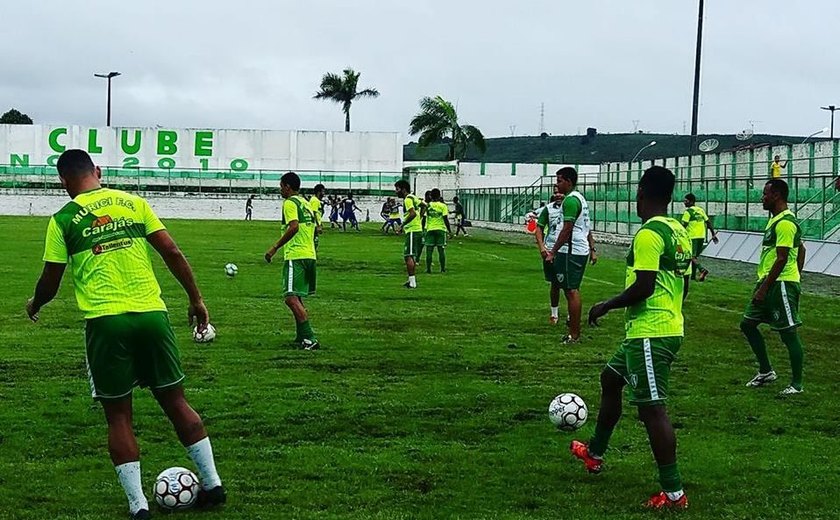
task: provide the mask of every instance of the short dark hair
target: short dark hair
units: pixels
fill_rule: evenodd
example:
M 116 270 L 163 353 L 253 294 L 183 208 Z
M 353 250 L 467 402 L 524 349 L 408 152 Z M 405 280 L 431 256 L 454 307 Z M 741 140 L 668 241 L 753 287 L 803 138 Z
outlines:
M 770 190 L 780 195 L 781 198 L 786 202 L 788 201 L 789 191 L 788 184 L 784 180 L 776 178 L 776 179 L 767 180 L 766 185 L 770 186 Z
M 284 184 L 296 192 L 300 189 L 301 181 L 299 176 L 294 172 L 289 171 L 282 176 L 280 180 L 281 184 Z
M 89 154 L 83 150 L 79 149 L 69 149 L 62 153 L 57 161 L 56 166 L 60 176 L 66 178 L 80 176 L 90 173 L 96 168 Z
M 402 189 L 408 192 L 412 191 L 411 190 L 411 187 L 408 181 L 404 179 L 401 179 L 396 182 L 394 186 L 397 188 Z
M 432 199 L 436 200 L 441 198 L 442 197 L 441 190 L 437 188 L 433 188 L 431 191 L 431 195 Z
M 639 182 L 639 189 L 647 198 L 667 204 L 671 202 L 675 183 L 675 178 L 672 172 L 667 168 L 660 166 L 652 166 L 645 171 Z
M 313 189 L 313 193 L 317 193 L 320 191 L 325 191 L 325 186 L 322 184 L 317 184 Z
M 689 193 L 685 195 L 684 199 L 687 200 L 692 203 L 696 203 L 696 197 L 693 193 Z
M 578 178 L 578 173 L 574 167 L 567 166 L 561 168 L 556 172 L 556 176 L 560 177 L 570 182 L 574 186 L 576 186 Z
M 459 202 L 459 198 L 460 197 L 457 196 L 453 197 L 453 202 Z

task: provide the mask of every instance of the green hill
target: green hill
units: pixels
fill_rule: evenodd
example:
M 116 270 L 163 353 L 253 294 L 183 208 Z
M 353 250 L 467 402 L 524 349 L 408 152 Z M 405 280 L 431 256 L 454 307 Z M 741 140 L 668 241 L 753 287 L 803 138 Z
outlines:
M 504 163 L 508 162 L 527 163 L 555 163 L 592 164 L 631 160 L 640 149 L 652 141 L 656 141 L 656 145 L 645 150 L 638 158 L 646 160 L 689 155 L 691 148 L 691 137 L 686 135 L 639 133 L 623 134 L 605 134 L 562 136 L 547 136 L 490 138 L 486 140 L 487 150 L 483 155 L 473 148 L 469 150 L 465 160 L 472 162 Z M 717 139 L 720 145 L 712 152 L 724 152 L 742 148 L 797 144 L 802 142 L 805 137 L 758 134 L 745 141 L 738 141 L 734 135 L 706 134 L 696 138 L 698 144 L 709 138 Z M 414 142 L 404 145 L 404 161 L 431 161 L 446 160 L 447 147 L 444 143 L 421 148 Z M 694 153 L 700 154 L 695 144 Z

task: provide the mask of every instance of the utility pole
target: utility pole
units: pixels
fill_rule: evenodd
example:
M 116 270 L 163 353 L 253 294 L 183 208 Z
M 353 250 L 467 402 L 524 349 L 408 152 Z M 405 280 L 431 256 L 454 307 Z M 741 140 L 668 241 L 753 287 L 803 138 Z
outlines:
M 821 109 L 831 111 L 830 122 L 831 120 L 830 127 L 830 137 L 833 141 L 834 137 L 834 112 L 840 108 L 834 105 L 827 105 L 829 106 L 820 107 Z
M 111 127 L 111 80 L 115 77 L 121 75 L 121 73 L 112 71 L 107 74 L 94 74 L 95 77 L 107 79 L 107 98 L 106 121 L 106 126 Z
M 694 84 L 691 131 L 691 153 L 693 153 L 696 139 L 698 132 L 698 116 L 699 106 L 700 84 L 701 58 L 702 38 L 704 7 L 704 0 L 699 0 L 699 9 L 697 31 Z

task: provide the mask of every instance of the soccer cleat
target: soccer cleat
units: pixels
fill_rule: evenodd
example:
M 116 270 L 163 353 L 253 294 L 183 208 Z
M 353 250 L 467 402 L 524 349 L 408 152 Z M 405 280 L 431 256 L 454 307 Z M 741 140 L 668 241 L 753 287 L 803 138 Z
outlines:
M 778 397 L 785 397 L 802 393 L 803 391 L 802 389 L 798 389 L 791 385 L 782 390 L 778 395 L 780 396 Z
M 709 273 L 708 269 L 702 268 L 704 269 L 701 269 L 698 276 L 697 281 L 702 282 L 704 282 Z
M 589 452 L 587 444 L 576 440 L 573 440 L 570 445 L 570 452 L 577 458 L 584 462 L 586 470 L 591 473 L 596 474 L 602 471 L 603 460 L 604 459 L 592 456 Z
M 653 510 L 683 510 L 688 508 L 687 496 L 684 493 L 678 500 L 671 500 L 667 495 L 665 491 L 660 491 L 660 492 L 650 497 L 644 505 L 645 508 Z
M 226 493 L 223 486 L 220 485 L 208 490 L 201 489 L 198 494 L 195 505 L 196 508 L 211 508 L 225 504 L 226 500 Z
M 301 342 L 301 346 L 303 349 L 308 351 L 317 350 L 321 347 L 317 340 L 303 339 Z
M 416 285 L 414 286 L 411 285 L 410 282 L 405 282 L 403 285 L 403 287 L 410 289 L 416 289 Z
M 777 375 L 775 371 L 771 370 L 770 372 L 764 373 L 759 373 L 746 383 L 746 387 L 754 387 L 752 388 L 763 386 L 772 382 L 777 379 Z
M 152 518 L 149 509 L 141 509 L 136 512 L 130 515 L 130 520 L 149 520 Z
M 569 345 L 578 344 L 582 341 L 580 337 L 576 338 L 574 338 L 570 335 L 565 335 L 561 340 L 561 344 L 564 345 Z
M 555 325 L 558 323 L 559 319 L 558 317 L 554 316 L 550 316 L 549 321 L 549 322 L 551 325 Z

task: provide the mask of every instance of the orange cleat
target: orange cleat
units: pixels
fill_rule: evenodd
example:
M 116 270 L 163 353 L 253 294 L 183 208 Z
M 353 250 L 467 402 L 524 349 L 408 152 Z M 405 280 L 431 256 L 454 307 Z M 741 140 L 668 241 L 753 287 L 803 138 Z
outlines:
M 653 510 L 683 510 L 688 508 L 687 496 L 684 493 L 678 500 L 671 500 L 664 491 L 660 491 L 659 493 L 652 496 L 649 499 L 644 505 L 645 508 Z
M 600 473 L 602 470 L 603 459 L 592 456 L 589 452 L 587 444 L 576 440 L 573 440 L 570 445 L 570 452 L 577 458 L 583 461 L 588 472 L 595 474 Z
M 557 325 L 559 319 L 558 317 L 550 316 L 549 321 L 550 324 L 553 325 Z

